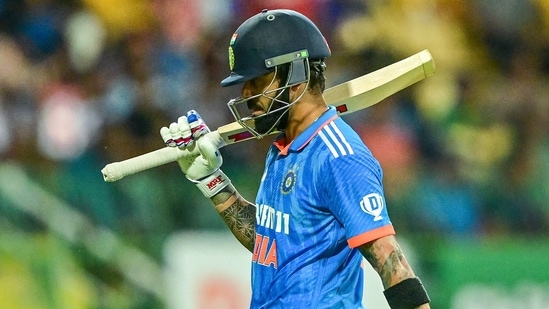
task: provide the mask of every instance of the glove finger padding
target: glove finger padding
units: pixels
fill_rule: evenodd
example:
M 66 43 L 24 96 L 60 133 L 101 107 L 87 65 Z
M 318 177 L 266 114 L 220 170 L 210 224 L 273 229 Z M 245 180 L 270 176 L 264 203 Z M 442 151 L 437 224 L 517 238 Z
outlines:
M 191 134 L 191 130 L 189 125 L 185 116 L 181 116 L 178 120 L 178 123 L 171 123 L 169 127 L 161 127 L 160 134 L 163 139 L 166 146 L 171 147 L 178 147 L 182 149 L 193 143 L 193 138 Z
M 182 151 L 187 151 L 188 153 L 177 161 L 182 171 L 187 177 L 190 180 L 195 181 L 199 181 L 217 171 L 221 167 L 223 160 L 215 142 L 207 136 L 205 136 L 200 138 L 193 143 L 187 145 L 183 150 L 181 146 Z
M 189 145 L 193 143 L 193 138 L 190 125 L 186 116 L 182 116 L 178 118 L 177 125 L 172 127 L 173 123 L 170 127 L 170 130 L 176 143 L 176 146 L 181 148 Z
M 187 120 L 190 127 L 191 134 L 192 136 L 195 140 L 204 135 L 210 132 L 209 128 L 200 116 L 195 110 L 190 110 L 187 114 Z
M 190 181 L 194 182 L 200 191 L 207 197 L 211 197 L 218 193 L 231 183 L 230 179 L 220 170 L 223 160 L 218 148 L 227 144 L 219 134 L 207 135 L 210 131 L 208 127 L 197 112 L 191 110 L 184 116 L 179 117 L 177 123 L 173 123 L 168 127 L 161 128 L 160 133 L 166 145 L 170 147 L 177 147 L 182 151 L 181 156 L 177 161 L 182 171 Z
M 160 134 L 166 146 L 171 147 L 175 147 L 176 145 L 175 141 L 173 140 L 172 136 L 168 127 L 162 127 L 160 130 Z

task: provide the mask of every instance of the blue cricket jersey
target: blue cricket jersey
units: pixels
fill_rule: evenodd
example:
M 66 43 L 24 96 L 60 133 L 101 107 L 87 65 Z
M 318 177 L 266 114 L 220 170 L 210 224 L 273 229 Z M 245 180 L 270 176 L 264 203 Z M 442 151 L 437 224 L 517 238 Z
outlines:
M 284 136 L 280 136 L 271 147 L 267 155 L 265 168 L 256 200 L 256 238 L 252 264 L 252 293 L 251 308 L 308 308 L 362 308 L 363 282 L 362 256 L 356 247 L 381 237 L 395 233 L 386 210 L 382 182 L 382 171 L 379 164 L 354 130 L 338 116 L 335 108 L 331 107 L 322 116 L 303 132 L 289 145 L 285 145 Z

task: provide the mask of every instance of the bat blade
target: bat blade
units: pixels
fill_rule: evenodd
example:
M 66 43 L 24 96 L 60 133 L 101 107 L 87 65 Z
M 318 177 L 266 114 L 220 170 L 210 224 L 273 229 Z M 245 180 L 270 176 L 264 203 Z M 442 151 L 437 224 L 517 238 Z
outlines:
M 433 58 L 428 50 L 424 50 L 419 53 L 370 73 L 325 90 L 323 96 L 327 103 L 334 106 L 340 115 L 348 114 L 368 107 L 378 103 L 389 96 L 427 77 L 434 75 L 435 71 L 435 66 Z M 181 150 L 177 148 L 166 147 L 161 149 L 122 161 L 108 164 L 101 171 L 106 182 L 114 182 L 126 176 L 175 161 L 186 155 L 189 150 Z M 236 121 L 222 126 L 216 130 L 206 135 L 213 139 L 219 147 L 256 138 Z M 253 126 L 253 122 L 246 125 Z M 275 134 L 279 132 L 271 132 Z

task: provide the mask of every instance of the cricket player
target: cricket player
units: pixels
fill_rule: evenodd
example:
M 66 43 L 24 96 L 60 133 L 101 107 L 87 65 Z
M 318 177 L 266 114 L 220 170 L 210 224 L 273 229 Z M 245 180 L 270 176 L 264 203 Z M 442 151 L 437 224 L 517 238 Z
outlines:
M 395 231 L 387 212 L 382 181 L 383 173 L 379 164 L 354 130 L 340 118 L 334 108 L 327 105 L 322 95 L 325 87 L 325 58 L 331 55 L 327 42 L 317 27 L 305 15 L 289 10 L 264 10 L 240 25 L 230 40 L 228 49 L 231 74 L 221 82 L 221 86 L 242 85 L 241 96 L 227 103 L 237 121 L 259 138 L 276 129 L 282 132 L 274 140 L 266 156 L 264 171 L 255 203 L 249 202 L 240 195 L 228 177 L 221 171 L 222 159 L 218 149 L 221 142 L 204 135 L 210 131 L 197 112 L 191 111 L 160 131 L 166 145 L 189 150 L 188 155 L 178 161 L 182 171 L 215 206 L 221 217 L 241 244 L 252 253 L 252 291 L 251 308 L 352 308 L 362 308 L 363 263 L 364 257 L 379 274 L 385 290 L 384 294 L 392 309 L 430 308 L 428 294 L 406 259 L 395 237 Z

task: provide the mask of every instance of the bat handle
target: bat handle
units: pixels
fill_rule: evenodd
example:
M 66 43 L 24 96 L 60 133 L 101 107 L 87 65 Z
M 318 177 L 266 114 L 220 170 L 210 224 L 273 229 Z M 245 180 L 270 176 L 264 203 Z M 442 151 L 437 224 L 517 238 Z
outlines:
M 130 175 L 165 164 L 177 161 L 179 159 L 189 154 L 190 150 L 186 149 L 180 149 L 176 147 L 167 147 L 122 161 L 108 164 L 101 170 L 105 182 L 114 182 L 119 180 L 126 176 Z M 226 145 L 226 141 L 221 137 L 217 130 L 206 134 L 203 138 L 208 138 L 212 140 L 218 148 L 224 147 Z M 197 149 L 193 149 L 193 151 L 198 151 Z

